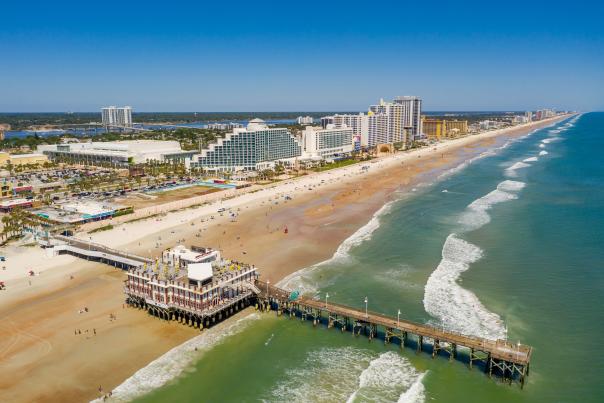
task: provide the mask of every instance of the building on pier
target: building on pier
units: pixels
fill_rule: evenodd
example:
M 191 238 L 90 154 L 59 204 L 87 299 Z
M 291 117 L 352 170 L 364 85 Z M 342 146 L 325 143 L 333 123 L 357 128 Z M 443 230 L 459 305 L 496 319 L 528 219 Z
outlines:
M 247 305 L 257 292 L 255 285 L 258 275 L 256 267 L 238 262 L 219 258 L 216 250 L 204 249 L 209 252 L 204 256 L 215 256 L 215 260 L 200 262 L 189 262 L 185 265 L 176 255 L 165 254 L 153 264 L 135 268 L 128 270 L 124 288 L 127 302 L 165 319 L 179 319 L 186 318 L 187 322 L 199 327 L 208 326 L 226 311 L 231 313 L 243 304 Z
M 174 266 L 178 266 L 185 267 L 191 264 L 200 263 L 209 263 L 217 261 L 220 261 L 220 251 L 209 248 L 193 247 L 189 249 L 182 245 L 179 245 L 175 247 L 164 251 L 162 255 L 162 260 Z

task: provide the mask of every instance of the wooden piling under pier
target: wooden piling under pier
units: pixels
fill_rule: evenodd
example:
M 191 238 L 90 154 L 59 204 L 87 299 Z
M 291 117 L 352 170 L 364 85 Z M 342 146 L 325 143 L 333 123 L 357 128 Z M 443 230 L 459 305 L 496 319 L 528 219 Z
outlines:
M 181 308 L 177 308 L 170 306 L 162 306 L 157 303 L 135 295 L 129 295 L 126 299 L 126 303 L 133 307 L 147 311 L 151 315 L 160 319 L 168 321 L 177 321 L 182 324 L 202 330 L 209 328 L 251 305 L 256 298 L 250 293 L 223 305 L 201 311 L 193 309 Z
M 266 308 L 276 310 L 289 318 L 298 317 L 302 320 L 312 320 L 315 326 L 323 322 L 330 328 L 339 325 L 342 331 L 350 329 L 353 336 L 366 335 L 370 341 L 381 334 L 386 344 L 398 338 L 401 348 L 409 344 L 409 336 L 414 335 L 416 339 L 416 349 L 418 353 L 424 350 L 424 344 L 432 345 L 431 353 L 433 357 L 444 354 L 449 360 L 460 359 L 459 349 L 466 349 L 470 370 L 478 362 L 484 363 L 485 372 L 496 375 L 509 382 L 517 381 L 522 388 L 528 375 L 532 348 L 526 345 L 513 344 L 505 340 L 492 340 L 466 335 L 392 317 L 343 305 L 301 297 L 290 300 L 290 292 L 257 280 L 256 285 L 259 291 L 257 295 L 257 303 Z

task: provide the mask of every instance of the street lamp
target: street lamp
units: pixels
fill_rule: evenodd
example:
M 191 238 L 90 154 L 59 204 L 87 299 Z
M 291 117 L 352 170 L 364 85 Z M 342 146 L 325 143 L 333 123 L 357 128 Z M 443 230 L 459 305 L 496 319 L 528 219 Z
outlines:
M 401 312 L 399 308 L 397 315 L 397 327 L 400 327 L 400 316 Z
M 365 302 L 366 318 L 368 318 L 368 299 L 366 296 L 364 302 Z
M 325 299 L 325 308 L 327 308 L 327 299 L 329 298 L 329 294 L 327 293 L 326 292 Z

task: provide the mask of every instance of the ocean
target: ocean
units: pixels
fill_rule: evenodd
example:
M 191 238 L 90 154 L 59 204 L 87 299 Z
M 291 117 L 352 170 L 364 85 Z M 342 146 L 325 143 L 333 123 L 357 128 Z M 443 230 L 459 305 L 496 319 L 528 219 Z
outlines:
M 395 316 L 400 308 L 402 318 L 483 337 L 508 339 L 533 346 L 531 372 L 524 390 L 487 377 L 481 370 L 470 371 L 465 363 L 432 356 L 361 337 L 294 319 L 279 318 L 273 313 L 254 313 L 245 318 L 221 324 L 173 350 L 133 376 L 113 392 L 116 399 L 135 399 L 141 402 L 281 402 L 285 401 L 358 402 L 599 402 L 604 401 L 604 359 L 598 345 L 600 334 L 604 334 L 604 167 L 601 156 L 604 149 L 604 113 L 586 113 L 505 143 L 501 141 L 488 151 L 446 173 L 383 207 L 371 221 L 342 244 L 332 259 L 298 272 L 281 283 L 320 298 L 363 308 L 365 296 L 370 310 Z

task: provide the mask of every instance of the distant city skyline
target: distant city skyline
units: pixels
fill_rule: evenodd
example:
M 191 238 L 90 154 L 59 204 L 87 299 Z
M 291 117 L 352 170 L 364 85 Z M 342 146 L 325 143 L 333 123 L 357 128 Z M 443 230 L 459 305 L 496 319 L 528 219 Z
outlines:
M 425 111 L 502 111 L 547 109 L 604 110 L 604 29 L 598 17 L 604 13 L 603 4 L 570 4 L 507 2 L 505 8 L 481 3 L 389 4 L 386 10 L 373 10 L 367 3 L 306 2 L 302 11 L 296 4 L 208 3 L 183 2 L 162 8 L 134 1 L 120 4 L 120 11 L 80 2 L 10 3 L 3 6 L 4 14 L 11 17 L 3 20 L 0 35 L 0 112 L 94 112 L 106 105 L 132 105 L 134 112 L 345 111 L 365 111 L 368 105 L 403 94 L 413 94 L 422 98 Z

